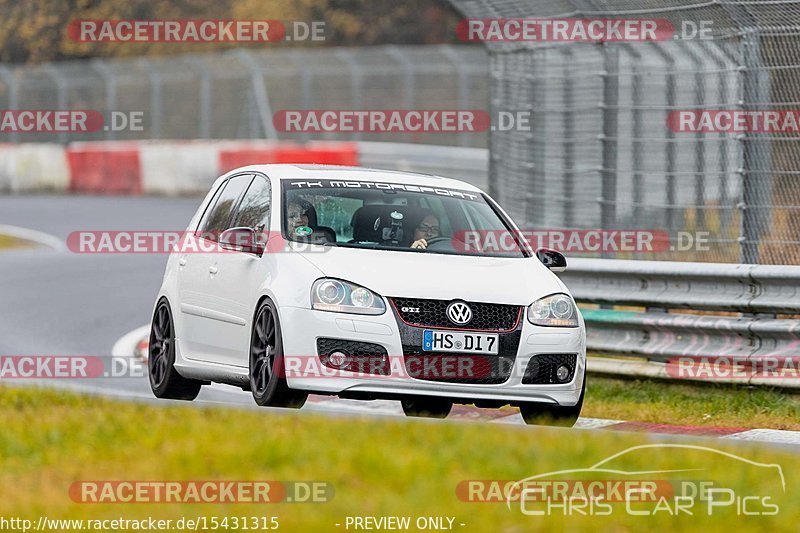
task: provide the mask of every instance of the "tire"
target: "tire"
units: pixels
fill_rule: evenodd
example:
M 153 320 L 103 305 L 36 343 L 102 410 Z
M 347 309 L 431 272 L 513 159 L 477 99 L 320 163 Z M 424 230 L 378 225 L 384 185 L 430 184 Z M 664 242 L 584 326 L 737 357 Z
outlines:
M 520 405 L 520 412 L 527 425 L 540 425 L 570 427 L 574 426 L 580 415 L 584 399 L 586 383 L 585 375 L 580 397 L 575 406 L 561 406 L 537 403 L 526 403 Z
M 203 382 L 185 378 L 174 369 L 175 357 L 175 330 L 169 303 L 165 300 L 161 300 L 156 308 L 151 325 L 151 330 L 148 351 L 148 371 L 150 385 L 154 395 L 158 398 L 190 401 L 195 399 L 200 392 Z
M 442 419 L 446 418 L 452 409 L 453 403 L 447 399 L 432 398 L 415 397 L 405 399 L 401 401 L 402 408 L 406 416 L 413 417 L 422 417 Z
M 284 377 L 284 358 L 282 337 L 279 319 L 273 302 L 266 298 L 259 306 L 255 314 L 251 336 L 249 355 L 249 367 L 250 389 L 256 404 L 262 406 L 301 408 L 307 399 L 307 394 L 289 388 Z

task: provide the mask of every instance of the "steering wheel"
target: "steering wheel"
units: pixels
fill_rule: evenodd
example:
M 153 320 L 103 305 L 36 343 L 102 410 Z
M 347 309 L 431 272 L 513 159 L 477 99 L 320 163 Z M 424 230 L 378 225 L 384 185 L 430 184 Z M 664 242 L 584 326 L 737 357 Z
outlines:
M 427 249 L 448 250 L 452 249 L 451 237 L 439 236 L 427 240 Z

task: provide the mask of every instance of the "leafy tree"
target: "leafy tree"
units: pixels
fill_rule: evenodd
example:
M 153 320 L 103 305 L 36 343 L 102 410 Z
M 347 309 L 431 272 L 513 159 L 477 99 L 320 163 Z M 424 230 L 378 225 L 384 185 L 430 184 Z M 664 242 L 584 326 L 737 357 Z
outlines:
M 326 21 L 326 40 L 322 42 L 294 43 L 290 45 L 332 45 L 423 44 L 455 42 L 454 29 L 459 17 L 446 0 L 408 0 L 402 3 L 390 0 L 79 0 L 0 0 L 0 61 L 19 63 L 97 57 L 114 57 L 208 52 L 225 48 L 242 47 L 243 43 L 182 43 L 78 42 L 68 36 L 69 22 L 82 19 L 103 20 L 127 19 L 158 20 L 207 19 L 274 19 L 286 21 Z M 283 45 L 256 43 L 251 45 L 257 47 Z

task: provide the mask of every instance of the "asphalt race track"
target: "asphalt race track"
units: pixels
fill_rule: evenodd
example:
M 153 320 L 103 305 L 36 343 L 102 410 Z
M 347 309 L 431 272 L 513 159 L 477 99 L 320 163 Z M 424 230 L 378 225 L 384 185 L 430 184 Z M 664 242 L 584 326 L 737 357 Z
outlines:
M 43 248 L 0 253 L 0 275 L 3 301 L 0 307 L 0 355 L 85 355 L 110 356 L 113 344 L 124 334 L 149 322 L 154 299 L 162 278 L 167 256 L 158 254 L 81 254 Z M 0 201 L 0 223 L 27 228 L 50 234 L 64 241 L 71 232 L 81 230 L 183 230 L 202 198 L 51 196 L 1 196 Z M 68 386 L 82 390 L 106 391 L 125 396 L 152 398 L 146 378 L 115 378 L 111 379 L 74 380 Z M 252 403 L 249 393 L 221 386 L 203 390 L 198 400 L 243 404 Z

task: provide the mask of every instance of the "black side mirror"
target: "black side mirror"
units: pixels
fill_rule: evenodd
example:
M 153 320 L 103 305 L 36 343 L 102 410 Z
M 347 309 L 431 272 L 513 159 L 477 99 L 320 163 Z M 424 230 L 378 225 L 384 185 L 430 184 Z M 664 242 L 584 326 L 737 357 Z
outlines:
M 258 241 L 258 235 L 253 228 L 243 227 L 236 227 L 224 231 L 219 238 L 219 243 L 224 249 L 259 255 L 263 255 L 265 248 L 264 244 Z
M 546 248 L 538 248 L 535 253 L 539 260 L 550 270 L 554 272 L 562 272 L 566 270 L 567 266 L 567 262 L 565 256 L 558 251 Z

